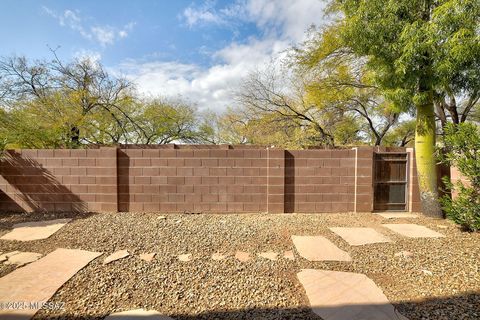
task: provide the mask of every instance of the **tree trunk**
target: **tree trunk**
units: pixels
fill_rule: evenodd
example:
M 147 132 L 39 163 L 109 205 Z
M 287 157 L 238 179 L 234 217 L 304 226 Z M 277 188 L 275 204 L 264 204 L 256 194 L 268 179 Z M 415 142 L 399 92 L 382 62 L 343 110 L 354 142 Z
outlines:
M 72 126 L 71 129 L 71 139 L 72 147 L 75 147 L 79 145 L 80 141 L 80 129 L 76 126 Z
M 437 178 L 435 155 L 435 119 L 433 97 L 430 91 L 427 101 L 416 106 L 417 113 L 415 139 L 416 159 L 418 178 L 423 214 L 427 216 L 441 218 L 443 217 L 438 199 Z

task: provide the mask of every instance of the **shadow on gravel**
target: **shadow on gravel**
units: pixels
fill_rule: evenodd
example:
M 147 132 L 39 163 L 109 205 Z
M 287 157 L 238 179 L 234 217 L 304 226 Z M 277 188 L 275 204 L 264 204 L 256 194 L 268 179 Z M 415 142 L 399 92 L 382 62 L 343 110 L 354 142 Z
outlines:
M 441 320 L 452 320 L 456 319 L 469 320 L 475 320 L 480 319 L 480 291 L 451 297 L 428 299 L 422 301 L 395 303 L 393 304 L 401 315 L 398 315 L 397 319 L 406 319 L 401 317 L 402 315 L 410 320 L 430 319 Z M 170 315 L 173 319 L 182 320 L 190 320 L 197 319 L 201 320 L 224 319 L 264 319 L 315 320 L 323 319 L 312 312 L 310 308 L 289 308 L 279 309 L 257 308 L 222 311 L 211 311 L 195 315 L 181 314 L 174 314 Z M 342 309 L 342 314 L 354 313 L 358 308 L 373 307 L 372 305 L 340 306 L 337 308 L 319 308 L 317 309 L 328 314 L 333 314 Z M 61 316 L 50 317 L 46 315 L 38 315 L 32 319 L 101 319 L 104 317 L 86 315 L 82 316 L 65 314 Z M 379 315 L 375 317 L 367 312 L 362 319 L 377 320 L 397 320 Z M 339 318 L 339 320 L 358 320 L 358 318 L 347 317 L 349 318 Z M 6 318 L 7 319 L 18 320 L 26 318 L 18 317 Z M 157 319 L 154 317 L 142 317 L 142 319 Z M 140 306 L 132 306 L 132 309 L 140 308 Z M 120 317 L 116 319 L 126 319 Z
M 40 221 L 45 221 L 49 220 L 69 218 L 73 220 L 84 219 L 99 213 L 91 212 L 61 212 L 53 213 L 31 212 L 0 212 L 0 231 L 10 229 L 16 224 L 25 222 Z

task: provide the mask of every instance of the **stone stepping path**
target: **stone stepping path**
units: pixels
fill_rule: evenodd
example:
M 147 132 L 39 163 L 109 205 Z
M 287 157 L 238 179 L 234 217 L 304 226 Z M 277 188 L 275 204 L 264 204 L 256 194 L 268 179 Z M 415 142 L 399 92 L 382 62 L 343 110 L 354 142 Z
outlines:
M 262 252 L 258 254 L 258 256 L 272 261 L 276 261 L 277 259 L 278 253 L 271 251 L 267 251 L 269 252 Z
M 292 236 L 292 240 L 299 255 L 306 259 L 310 261 L 350 261 L 352 260 L 349 254 L 339 248 L 334 244 L 330 241 L 324 237 L 320 236 Z
M 31 252 L 18 252 L 18 253 L 11 255 L 7 256 L 7 260 L 3 263 L 6 264 L 11 265 L 15 265 L 18 267 L 20 267 L 37 260 L 41 257 L 42 257 L 42 254 Z
M 393 242 L 389 238 L 372 228 L 360 227 L 354 227 L 350 228 L 344 227 L 331 227 L 330 230 L 338 235 L 351 245 L 356 246 L 377 243 Z
M 415 224 L 383 224 L 383 226 L 401 235 L 411 238 L 434 238 L 445 237 L 444 235 L 439 233 L 424 226 L 419 225 Z
M 178 260 L 184 262 L 188 262 L 192 260 L 193 259 L 192 254 L 188 253 L 186 254 L 182 254 L 178 256 Z
M 113 313 L 106 317 L 105 320 L 160 320 L 174 320 L 167 316 L 163 315 L 157 311 L 153 310 L 136 309 L 127 311 Z
M 295 258 L 293 250 L 288 250 L 284 252 L 283 256 L 277 252 L 271 251 L 256 253 L 259 258 L 267 259 L 273 261 L 277 261 L 279 257 L 290 260 L 295 260 Z M 113 262 L 127 257 L 131 255 L 127 250 L 118 250 L 105 258 L 102 264 L 106 265 Z M 234 257 L 241 262 L 252 260 L 251 253 L 241 251 L 237 251 Z M 221 253 L 217 252 L 212 254 L 210 258 L 215 261 L 221 261 L 226 259 L 230 257 L 230 255 L 225 253 Z M 152 262 L 156 255 L 155 251 L 154 253 L 144 253 L 138 254 L 139 258 L 147 262 Z M 190 253 L 177 255 L 177 259 L 182 262 L 188 262 L 193 260 L 194 256 Z M 14 251 L 6 254 L 0 255 L 0 262 L 8 260 L 8 256 L 13 256 L 22 252 Z M 39 255 L 35 253 L 29 253 L 37 255 Z
M 13 251 L 11 252 L 5 253 L 0 255 L 0 262 L 3 262 L 8 260 L 8 258 L 13 256 L 21 252 L 19 251 Z
M 130 255 L 128 251 L 126 250 L 120 250 L 113 253 L 104 259 L 104 260 L 103 264 L 105 265 L 117 260 L 127 257 Z
M 237 251 L 235 255 L 235 258 L 241 262 L 246 262 L 250 260 L 251 258 L 249 253 L 248 252 L 238 251 Z
M 305 269 L 297 274 L 298 278 L 305 290 L 313 312 L 325 320 L 408 320 L 394 309 L 380 288 L 376 286 L 374 282 L 365 275 L 356 273 Z
M 139 255 L 140 259 L 141 259 L 147 262 L 151 262 L 154 258 L 156 254 L 157 253 L 144 253 Z
M 384 213 L 373 213 L 387 219 L 406 218 L 418 218 L 418 215 L 412 213 L 404 212 L 388 212 Z
M 373 281 L 363 274 L 324 270 L 304 269 L 296 275 L 305 290 L 313 311 L 325 320 L 376 320 L 385 319 L 408 320 L 396 311 L 381 290 Z M 67 249 L 58 249 L 37 261 L 42 255 L 37 253 L 15 251 L 0 255 L 0 262 L 22 266 L 30 262 L 30 264 L 14 271 L 0 279 L 0 301 L 47 301 L 67 281 L 77 272 L 102 253 Z M 324 236 L 300 236 L 292 235 L 292 241 L 298 254 L 309 261 L 353 261 L 348 252 L 342 250 Z M 48 238 L 71 220 L 69 218 L 48 221 L 23 223 L 14 225 L 13 230 L 0 238 L 6 240 L 30 241 Z M 372 228 L 362 227 L 330 227 L 331 231 L 353 246 L 392 242 L 390 238 Z M 445 237 L 441 234 L 424 226 L 414 224 L 383 224 L 383 226 L 401 235 L 412 238 L 435 237 Z M 137 309 L 110 314 L 106 319 L 173 319 L 153 310 Z M 0 310 L 0 319 L 10 316 L 16 319 L 30 319 L 39 309 L 26 308 L 21 310 Z M 294 250 L 287 250 L 282 253 L 271 251 L 256 253 L 259 258 L 275 261 L 279 258 L 295 260 Z M 104 259 L 104 265 L 129 256 L 128 250 L 118 250 Z M 387 219 L 398 218 L 417 218 L 417 215 L 402 213 L 384 213 L 379 215 Z M 236 251 L 235 258 L 241 262 L 252 260 L 250 252 Z M 148 262 L 153 261 L 156 253 L 141 253 L 138 258 Z M 217 252 L 211 255 L 212 260 L 219 261 L 228 258 L 229 254 Z M 178 261 L 187 262 L 194 260 L 191 253 L 177 255 Z M 409 258 L 412 254 L 408 252 L 401 252 L 394 255 L 398 257 Z
M 18 301 L 45 302 L 49 300 L 60 287 L 81 269 L 94 259 L 103 253 L 72 249 L 63 249 L 59 248 L 39 260 L 11 272 L 0 279 L 0 301 Z M 4 319 L 10 317 L 17 320 L 24 319 L 30 319 L 38 310 L 35 305 L 28 308 L 15 310 L 7 309 L 0 309 L 0 319 Z
M 223 260 L 228 257 L 227 256 L 227 255 L 219 253 L 213 253 L 211 257 L 211 259 L 217 261 Z
M 409 320 L 396 311 L 382 291 L 372 280 L 362 274 L 324 270 L 305 269 L 297 274 L 298 278 L 305 290 L 313 312 L 325 320 Z M 339 248 L 322 236 L 292 236 L 292 240 L 299 254 L 310 261 L 334 260 L 339 261 L 351 261 L 349 254 Z M 372 228 L 362 227 L 330 227 L 329 229 L 351 245 L 356 246 L 377 243 L 393 242 L 390 238 Z M 444 237 L 445 236 L 424 226 L 413 224 L 383 224 L 383 226 L 401 235 L 412 238 Z M 379 215 L 387 219 L 400 218 L 417 218 L 415 214 L 403 213 L 384 213 Z M 410 258 L 412 253 L 405 251 L 395 253 L 395 257 Z M 432 274 L 427 270 L 421 270 L 426 274 Z
M 13 230 L 8 233 L 4 235 L 0 238 L 2 240 L 7 240 L 28 241 L 44 239 L 48 238 L 56 232 L 72 219 L 55 219 L 57 220 L 40 221 L 20 223 L 13 226 Z

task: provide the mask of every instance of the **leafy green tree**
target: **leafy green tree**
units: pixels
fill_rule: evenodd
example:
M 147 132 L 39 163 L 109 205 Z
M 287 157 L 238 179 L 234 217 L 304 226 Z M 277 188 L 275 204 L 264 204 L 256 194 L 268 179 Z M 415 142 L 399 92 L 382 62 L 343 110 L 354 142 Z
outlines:
M 444 92 L 447 87 L 453 97 L 467 91 L 472 93 L 479 88 L 480 37 L 478 30 L 480 11 L 480 3 L 476 0 L 398 0 L 394 1 L 372 0 L 367 1 L 349 0 L 333 0 L 330 10 L 337 15 L 343 44 L 355 53 L 368 59 L 368 67 L 374 71 L 375 81 L 390 100 L 395 102 L 400 107 L 406 107 L 414 103 L 416 111 L 416 134 L 415 138 L 416 156 L 423 211 L 426 215 L 441 216 L 438 200 L 434 152 L 436 128 L 434 109 L 434 98 L 436 90 Z
M 438 81 L 434 87 L 434 101 L 437 115 L 443 129 L 448 122 L 456 124 L 475 119 L 475 115 L 478 111 L 480 94 L 480 60 L 479 45 L 480 39 L 478 28 L 480 21 L 480 3 L 476 0 L 466 1 L 440 1 L 432 14 L 432 24 L 429 35 L 436 45 L 432 46 L 434 50 L 434 68 Z
M 249 117 L 245 110 L 238 108 L 236 109 L 228 107 L 224 112 L 220 114 L 215 116 L 213 126 L 215 129 L 215 138 L 218 143 L 235 144 L 244 144 L 251 143 L 252 139 L 249 132 Z
M 399 122 L 399 110 L 390 102 L 384 98 L 380 89 L 374 81 L 373 72 L 366 67 L 367 60 L 357 55 L 351 50 L 343 45 L 338 24 L 334 24 L 327 28 L 310 30 L 310 38 L 299 47 L 293 49 L 291 65 L 298 71 L 305 83 L 308 100 L 311 104 L 323 109 L 328 108 L 331 113 L 338 113 L 344 117 L 355 118 L 360 127 L 366 143 L 380 146 L 388 132 Z M 345 129 L 350 128 L 346 124 Z
M 147 144 L 165 144 L 177 141 L 188 142 L 198 142 L 199 138 L 199 132 L 200 120 L 195 107 L 183 101 L 177 100 L 156 99 L 143 101 L 137 105 L 137 114 L 135 118 L 135 122 L 140 129 L 140 131 L 137 142 Z
M 127 79 L 114 77 L 106 72 L 99 62 L 88 59 L 76 59 L 69 63 L 65 63 L 59 60 L 54 52 L 54 57 L 53 61 L 29 61 L 24 57 L 9 57 L 0 59 L 0 105 L 6 110 L 11 110 L 16 115 L 22 114 L 29 115 L 32 120 L 29 124 L 18 122 L 19 127 L 16 131 L 22 135 L 20 126 L 27 124 L 26 128 L 36 131 L 38 135 L 49 133 L 59 134 L 42 141 L 56 140 L 51 146 L 61 145 L 65 147 L 80 147 L 82 143 L 88 142 L 84 131 L 92 119 L 102 116 L 110 117 L 119 127 L 131 120 L 128 113 L 122 108 L 132 102 L 133 86 Z M 9 124 L 14 127 L 15 122 Z M 38 122 L 34 121 L 36 115 Z
M 359 134 L 357 119 L 337 108 L 330 102 L 328 92 L 320 99 L 315 95 L 311 95 L 301 74 L 290 73 L 287 69 L 277 68 L 271 66 L 265 70 L 253 72 L 244 82 L 242 87 L 236 96 L 240 109 L 247 115 L 248 127 L 260 122 L 266 128 L 278 129 L 280 135 L 286 134 L 292 137 L 288 145 L 297 140 L 296 148 L 312 146 L 334 147 L 337 143 L 334 137 L 341 137 L 341 141 L 359 141 Z M 341 133 L 337 131 L 343 128 L 352 128 L 352 124 L 354 129 Z M 349 133 L 353 136 L 345 137 Z
M 73 109 L 64 107 L 66 103 L 61 95 L 55 95 L 53 94 L 43 98 L 40 103 L 38 99 L 24 100 L 10 104 L 10 108 L 3 111 L 4 115 L 1 120 L 1 126 L 0 133 L 2 137 L 6 142 L 8 148 L 20 148 L 24 147 L 33 148 L 50 148 L 71 147 L 71 124 L 74 123 L 80 124 L 80 120 L 81 116 Z
M 384 140 L 384 144 L 388 146 L 409 147 L 413 147 L 414 143 L 415 135 L 415 129 L 416 125 L 415 120 L 406 120 L 401 122 L 397 125 L 386 135 Z
M 0 139 L 6 142 L 8 147 L 55 148 L 61 147 L 76 148 L 90 143 L 107 145 L 111 144 L 128 143 L 162 144 L 173 142 L 206 142 L 208 137 L 212 136 L 212 128 L 203 122 L 195 107 L 186 102 L 161 99 L 143 99 L 139 98 L 132 83 L 123 78 L 115 77 L 107 73 L 99 62 L 86 59 L 76 59 L 69 63 L 61 62 L 54 53 L 54 59 L 50 61 L 29 61 L 23 57 L 13 57 L 0 59 L 0 105 L 2 112 L 0 119 Z
M 450 123 L 445 127 L 444 146 L 447 151 L 442 158 L 444 162 L 457 168 L 463 177 L 469 182 L 464 184 L 460 181 L 453 183 L 447 180 L 446 184 L 452 192 L 457 193 L 453 199 L 449 196 L 444 196 L 442 199 L 443 206 L 448 217 L 468 230 L 476 231 L 480 231 L 480 128 L 476 125 L 472 123 L 462 123 L 457 125 Z

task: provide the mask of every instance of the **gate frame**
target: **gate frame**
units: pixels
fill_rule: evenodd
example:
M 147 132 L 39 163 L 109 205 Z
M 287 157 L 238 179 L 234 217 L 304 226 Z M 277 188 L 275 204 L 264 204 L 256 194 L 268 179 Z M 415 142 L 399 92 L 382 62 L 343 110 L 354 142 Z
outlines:
M 414 160 L 413 157 L 413 148 L 405 148 L 402 150 L 393 150 L 389 151 L 389 147 L 385 149 L 378 147 L 373 151 L 372 172 L 372 185 L 373 189 L 372 208 L 372 212 L 381 212 L 385 211 L 392 212 L 412 212 L 412 202 L 410 201 L 412 193 L 412 182 L 413 178 L 410 174 L 414 171 L 411 167 Z M 405 194 L 404 199 L 405 207 L 403 210 L 375 209 L 375 197 L 376 183 L 375 179 L 376 175 L 376 168 L 377 162 L 376 155 L 378 154 L 405 154 Z

